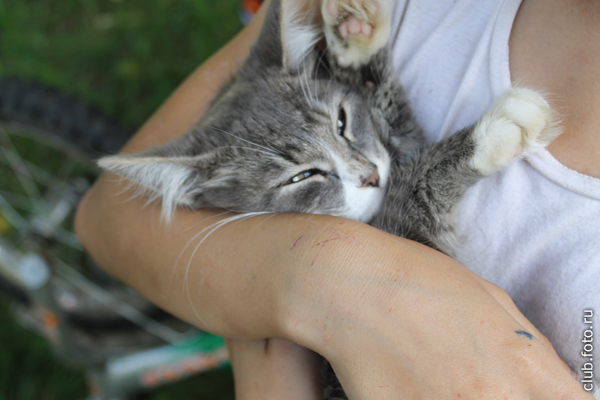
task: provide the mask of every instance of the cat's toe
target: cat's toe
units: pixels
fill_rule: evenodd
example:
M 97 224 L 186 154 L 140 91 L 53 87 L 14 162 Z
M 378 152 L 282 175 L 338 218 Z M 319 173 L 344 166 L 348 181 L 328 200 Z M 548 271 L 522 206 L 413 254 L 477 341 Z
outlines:
M 522 130 L 522 150 L 520 154 L 522 156 L 545 147 L 561 133 L 561 129 L 558 123 L 557 117 L 544 98 L 535 91 L 523 88 L 516 88 L 509 91 L 503 104 L 505 114 L 511 118 Z
M 484 175 L 488 175 L 505 166 L 514 159 L 546 147 L 561 131 L 553 112 L 542 96 L 534 91 L 522 88 L 516 88 L 510 90 L 497 101 L 484 115 L 477 124 L 474 130 L 475 152 L 472 162 L 472 166 Z
M 335 55 L 338 62 L 342 67 L 358 67 L 367 63 L 371 57 L 387 44 L 390 31 L 390 7 L 389 0 L 322 0 L 322 12 L 325 34 L 330 51 Z
M 373 30 L 373 26 L 368 22 L 362 21 L 351 14 L 347 19 L 340 24 L 338 28 L 338 31 L 342 39 L 348 39 L 352 35 L 358 35 L 358 36 L 368 40 L 371 36 Z

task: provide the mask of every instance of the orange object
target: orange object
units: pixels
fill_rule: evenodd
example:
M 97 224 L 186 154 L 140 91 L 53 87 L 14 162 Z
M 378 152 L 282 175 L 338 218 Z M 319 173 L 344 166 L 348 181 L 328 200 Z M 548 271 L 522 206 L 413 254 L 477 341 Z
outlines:
M 243 8 L 247 11 L 253 14 L 257 12 L 260 7 L 262 3 L 262 0 L 243 0 Z
M 43 320 L 44 324 L 47 328 L 47 329 L 52 330 L 56 329 L 59 323 L 58 317 L 53 313 L 49 312 L 45 312 L 43 316 Z

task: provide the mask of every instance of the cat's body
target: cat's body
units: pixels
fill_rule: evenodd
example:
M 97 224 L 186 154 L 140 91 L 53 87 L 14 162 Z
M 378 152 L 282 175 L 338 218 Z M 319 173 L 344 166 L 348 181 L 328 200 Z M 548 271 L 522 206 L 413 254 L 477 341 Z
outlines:
M 404 92 L 394 75 L 388 52 L 390 6 L 386 0 L 322 0 L 323 29 L 313 22 L 313 16 L 301 12 L 296 1 L 273 0 L 260 37 L 250 56 L 237 75 L 223 90 L 203 119 L 192 131 L 179 140 L 139 154 L 107 157 L 100 161 L 101 166 L 131 180 L 152 198 L 162 199 L 164 216 L 169 216 L 174 207 L 219 207 L 239 212 L 269 211 L 323 213 L 357 219 L 394 234 L 418 241 L 452 255 L 456 253 L 457 245 L 453 232 L 453 213 L 465 190 L 481 178 L 508 164 L 514 158 L 544 146 L 557 134 L 548 106 L 540 96 L 529 90 L 515 88 L 505 95 L 475 124 L 438 143 L 427 146 L 420 128 L 414 118 Z M 334 377 L 326 386 L 326 399 L 346 398 Z M 323 35 L 327 46 L 319 44 Z

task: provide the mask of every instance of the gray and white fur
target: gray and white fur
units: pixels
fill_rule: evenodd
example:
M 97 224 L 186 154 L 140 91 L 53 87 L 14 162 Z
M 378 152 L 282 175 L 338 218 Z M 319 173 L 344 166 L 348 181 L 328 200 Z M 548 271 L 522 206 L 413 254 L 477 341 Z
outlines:
M 538 93 L 525 89 L 512 89 L 499 99 L 477 123 L 438 143 L 427 145 L 410 107 L 406 94 L 394 74 L 389 55 L 390 5 L 387 0 L 321 0 L 320 14 L 302 10 L 297 0 L 272 0 L 260 37 L 237 74 L 222 90 L 202 120 L 186 135 L 175 141 L 140 153 L 104 157 L 99 162 L 100 166 L 130 180 L 150 198 L 162 201 L 164 218 L 168 219 L 176 207 L 217 207 L 241 213 L 263 211 L 278 213 L 293 212 L 330 214 L 368 222 L 382 230 L 423 243 L 451 255 L 457 255 L 453 213 L 466 189 L 483 177 L 496 171 L 515 159 L 545 146 L 559 133 L 548 105 Z M 325 399 L 346 399 L 332 371 L 327 378 Z

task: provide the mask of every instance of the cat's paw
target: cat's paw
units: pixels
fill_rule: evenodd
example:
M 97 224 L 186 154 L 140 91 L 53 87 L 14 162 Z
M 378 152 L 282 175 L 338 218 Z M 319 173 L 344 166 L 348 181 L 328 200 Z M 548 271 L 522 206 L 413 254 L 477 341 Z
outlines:
M 321 9 L 324 25 L 324 30 L 327 41 L 328 48 L 336 58 L 339 65 L 343 67 L 358 67 L 367 63 L 371 58 L 375 54 L 387 44 L 390 33 L 390 5 L 389 0 L 322 0 Z
M 532 90 L 521 88 L 513 88 L 500 98 L 494 104 L 477 123 L 473 133 L 475 144 L 475 153 L 471 162 L 472 167 L 484 175 L 488 175 L 507 165 L 513 160 L 545 147 L 562 132 L 553 113 L 548 104 L 541 95 Z

